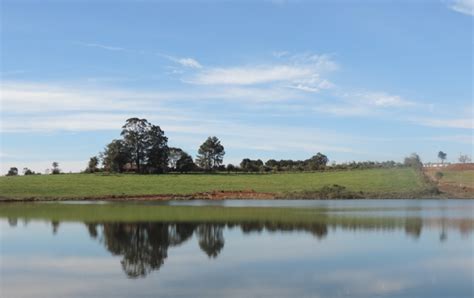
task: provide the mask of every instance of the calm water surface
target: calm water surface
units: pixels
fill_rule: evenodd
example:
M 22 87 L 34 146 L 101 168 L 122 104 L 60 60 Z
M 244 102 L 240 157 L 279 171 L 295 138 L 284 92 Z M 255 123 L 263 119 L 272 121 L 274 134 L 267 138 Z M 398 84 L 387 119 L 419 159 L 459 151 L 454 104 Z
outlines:
M 233 201 L 211 202 L 203 201 L 156 203 L 29 203 L 0 205 L 0 274 L 0 297 L 375 297 L 474 297 L 474 200 L 375 200 L 345 201 Z

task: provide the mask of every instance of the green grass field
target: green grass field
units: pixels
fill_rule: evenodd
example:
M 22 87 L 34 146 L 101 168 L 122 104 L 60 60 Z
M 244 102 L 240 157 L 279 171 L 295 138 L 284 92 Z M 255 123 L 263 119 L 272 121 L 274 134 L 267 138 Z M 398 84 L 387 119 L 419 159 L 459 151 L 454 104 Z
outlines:
M 120 175 L 83 174 L 43 175 L 32 176 L 0 177 L 0 196 L 6 198 L 76 198 L 110 196 L 112 195 L 121 196 L 171 194 L 181 195 L 218 190 L 232 191 L 245 190 L 253 190 L 257 192 L 283 193 L 316 191 L 326 185 L 338 184 L 352 191 L 368 193 L 405 193 L 422 191 L 428 187 L 414 170 L 409 168 L 399 169 L 378 169 L 312 173 L 253 174 L 197 174 L 181 175 L 177 174 L 159 175 L 136 175 L 132 174 Z

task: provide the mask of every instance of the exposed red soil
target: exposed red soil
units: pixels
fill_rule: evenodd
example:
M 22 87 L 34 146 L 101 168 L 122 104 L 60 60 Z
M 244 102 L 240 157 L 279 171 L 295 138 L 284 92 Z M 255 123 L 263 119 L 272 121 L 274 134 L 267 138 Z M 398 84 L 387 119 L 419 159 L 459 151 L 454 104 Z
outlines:
M 460 198 L 474 198 L 474 188 L 469 186 L 463 185 L 459 185 L 455 183 L 451 182 L 445 182 L 442 178 L 439 182 L 435 177 L 436 172 L 451 171 L 463 171 L 474 170 L 474 163 L 466 163 L 464 164 L 453 164 L 443 168 L 426 168 L 424 171 L 425 175 L 436 184 L 438 188 L 441 192 L 453 197 Z
M 445 168 L 443 169 L 452 170 L 462 171 L 467 170 L 474 170 L 474 163 L 466 163 L 462 164 L 452 164 L 448 166 Z
M 215 191 L 181 195 L 179 194 L 166 194 L 144 195 L 113 195 L 89 197 L 77 198 L 50 198 L 46 197 L 42 198 L 24 198 L 19 201 L 34 201 L 39 200 L 44 201 L 53 200 L 51 201 L 66 200 L 76 200 L 99 201 L 105 200 L 110 201 L 150 201 L 173 200 L 215 200 L 238 199 L 257 199 L 268 200 L 276 198 L 276 194 L 272 193 L 257 192 L 253 190 L 244 190 L 242 191 Z M 17 199 L 11 198 L 4 198 L 0 197 L 0 201 L 17 201 Z

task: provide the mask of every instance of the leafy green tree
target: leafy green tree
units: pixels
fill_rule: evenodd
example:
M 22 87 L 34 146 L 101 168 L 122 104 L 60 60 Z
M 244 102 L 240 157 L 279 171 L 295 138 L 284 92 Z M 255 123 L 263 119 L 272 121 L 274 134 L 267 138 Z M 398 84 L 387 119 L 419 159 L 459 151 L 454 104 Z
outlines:
M 163 130 L 159 126 L 151 125 L 146 133 L 148 134 L 145 138 L 146 142 L 145 144 L 146 148 L 145 152 L 148 171 L 154 173 L 162 173 L 167 171 L 168 167 L 168 157 L 169 149 L 167 145 L 168 139 L 165 135 Z
M 176 165 L 177 161 L 181 158 L 184 152 L 181 148 L 171 147 L 169 148 L 168 159 L 168 164 L 170 169 L 172 170 L 176 170 Z
M 254 172 L 263 171 L 264 169 L 264 165 L 263 161 L 259 159 L 257 160 L 253 160 L 246 158 L 242 160 L 242 161 L 240 164 L 241 169 L 248 172 Z
M 131 154 L 129 150 L 129 147 L 125 145 L 124 141 L 120 140 L 114 140 L 109 144 L 108 144 L 101 155 L 102 161 L 105 169 L 112 172 L 122 172 L 126 164 L 131 161 Z
M 443 164 L 446 159 L 447 157 L 447 154 L 445 152 L 441 151 L 438 152 L 438 157 L 441 161 Z
M 188 172 L 194 170 L 196 167 L 191 156 L 185 152 L 184 151 L 181 153 L 181 157 L 176 161 L 176 164 L 175 169 L 181 173 L 186 172 Z
M 123 136 L 125 145 L 129 148 L 130 156 L 136 167 L 136 172 L 141 173 L 146 172 L 161 173 L 167 171 L 168 161 L 168 148 L 167 144 L 168 140 L 164 133 L 164 131 L 158 126 L 150 124 L 146 119 L 130 118 L 126 122 L 122 129 L 121 135 Z
M 17 176 L 18 174 L 18 168 L 14 167 L 11 167 L 8 172 L 7 175 L 8 176 Z
M 59 168 L 59 163 L 57 162 L 53 162 L 52 165 L 53 168 L 51 173 L 54 174 L 60 174 L 61 170 Z
M 278 171 L 280 166 L 278 161 L 275 160 L 275 159 L 272 159 L 268 160 L 265 164 L 265 166 L 275 171 Z
M 411 154 L 411 155 L 405 158 L 404 163 L 405 166 L 412 167 L 416 169 L 420 169 L 424 166 L 423 165 L 420 158 L 418 154 L 414 153 Z
M 228 164 L 226 167 L 226 169 L 228 173 L 237 171 L 238 170 L 237 167 L 232 164 Z
M 329 160 L 328 160 L 327 156 L 319 152 L 316 155 L 305 161 L 305 162 L 310 170 L 317 170 L 324 169 L 326 166 Z
M 150 129 L 151 124 L 145 119 L 140 119 L 135 117 L 127 119 L 125 124 L 122 128 L 121 134 L 124 139 L 124 144 L 130 148 L 131 159 L 135 162 L 136 170 L 139 174 L 142 170 L 142 166 L 146 161 L 146 155 L 148 132 Z
M 225 153 L 224 147 L 218 138 L 214 136 L 215 137 L 209 137 L 200 147 L 198 151 L 198 155 L 196 161 L 199 166 L 205 170 L 209 171 L 210 170 L 218 167 L 222 164 Z
M 23 173 L 25 176 L 30 175 L 34 175 L 35 173 L 35 172 L 26 167 L 23 169 Z
M 93 173 L 97 171 L 98 170 L 99 158 L 95 156 L 94 156 L 92 157 L 91 157 L 88 163 L 88 168 L 87 166 L 86 172 Z

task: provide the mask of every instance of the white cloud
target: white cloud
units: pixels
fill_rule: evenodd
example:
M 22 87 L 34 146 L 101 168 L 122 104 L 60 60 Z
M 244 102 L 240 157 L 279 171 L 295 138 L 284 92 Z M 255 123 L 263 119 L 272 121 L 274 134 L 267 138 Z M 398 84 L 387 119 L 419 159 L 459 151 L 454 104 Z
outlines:
M 80 42 L 79 44 L 80 44 L 87 47 L 91 47 L 98 48 L 111 51 L 126 51 L 126 49 L 121 47 L 106 45 L 94 43 L 84 43 Z
M 53 112 L 66 111 L 86 112 L 96 111 L 119 112 L 164 111 L 171 105 L 179 101 L 187 102 L 204 101 L 202 100 L 213 101 L 229 100 L 244 103 L 251 103 L 281 101 L 301 98 L 301 95 L 288 89 L 276 87 L 272 88 L 236 87 L 221 87 L 203 88 L 174 91 L 139 91 L 131 89 L 109 88 L 102 88 L 95 85 L 78 87 L 73 85 L 65 85 L 58 83 L 41 84 L 10 81 L 3 81 L 1 89 L 0 100 L 3 117 L 8 113 L 18 114 L 37 113 L 41 115 Z M 181 114 L 184 109 L 180 108 Z
M 77 43 L 83 46 L 97 48 L 105 50 L 114 51 L 119 51 L 138 54 L 140 55 L 147 54 L 152 54 L 154 53 L 142 50 L 136 50 L 128 49 L 121 47 L 107 45 L 95 43 L 87 43 L 79 42 Z M 186 57 L 176 57 L 169 55 L 158 53 L 157 55 L 164 58 L 177 63 L 184 67 L 195 68 L 202 68 L 202 65 L 196 60 L 192 58 Z
M 206 69 L 194 75 L 186 81 L 194 84 L 203 85 L 246 85 L 269 84 L 284 86 L 306 92 L 317 92 L 323 89 L 329 89 L 335 85 L 321 75 L 338 69 L 337 64 L 326 55 L 304 54 L 294 55 L 290 56 L 288 52 L 277 52 L 272 55 L 278 58 L 286 58 L 276 64 L 252 65 L 228 67 L 217 67 Z
M 158 54 L 158 55 L 176 63 L 180 64 L 181 66 L 191 68 L 198 69 L 202 68 L 202 65 L 196 60 L 192 58 L 186 57 L 182 58 L 169 55 L 162 54 Z
M 433 118 L 417 118 L 412 120 L 412 121 L 425 126 L 436 127 L 454 128 L 469 129 L 474 129 L 474 118 L 457 118 L 453 119 Z
M 347 93 L 343 96 L 350 100 L 357 101 L 361 103 L 376 107 L 384 108 L 391 107 L 396 107 L 394 108 L 413 106 L 415 103 L 407 100 L 398 95 L 394 95 L 383 92 L 377 92 L 366 91 L 362 92 Z
M 35 84 L 19 82 L 2 82 L 2 87 L 0 99 L 3 113 L 11 112 L 18 113 L 39 112 L 43 113 L 55 111 L 70 111 L 99 110 L 116 111 L 144 109 L 149 109 L 151 105 L 156 109 L 159 105 L 159 100 L 169 98 L 172 94 L 162 93 L 156 93 L 136 92 L 117 89 L 89 88 L 85 87 L 59 86 L 55 84 Z
M 202 72 L 196 75 L 191 81 L 196 84 L 209 84 L 216 85 L 221 84 L 248 85 L 266 83 L 278 81 L 285 81 L 297 79 L 311 74 L 312 73 L 310 69 L 285 65 L 277 65 L 275 66 L 257 66 L 241 67 L 219 68 L 213 68 Z
M 190 58 L 181 58 L 177 59 L 177 62 L 183 66 L 193 68 L 202 68 L 202 66 L 199 62 L 194 59 Z
M 274 51 L 272 54 L 273 56 L 277 58 L 281 58 L 285 56 L 289 55 L 289 52 L 285 51 Z
M 474 16 L 474 0 L 451 0 L 450 3 L 449 7 L 453 10 L 460 13 L 468 15 Z

